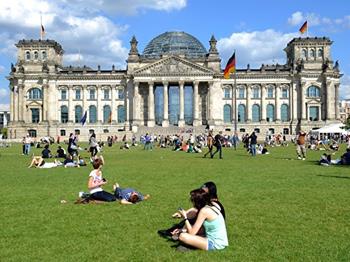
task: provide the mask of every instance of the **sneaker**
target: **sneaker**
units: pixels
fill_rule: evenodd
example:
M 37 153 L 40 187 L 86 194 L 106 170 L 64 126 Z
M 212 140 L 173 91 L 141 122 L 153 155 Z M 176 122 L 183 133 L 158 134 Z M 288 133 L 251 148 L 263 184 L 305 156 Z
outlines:
M 305 158 L 301 159 L 304 160 L 305 160 Z
M 187 246 L 180 244 L 180 245 L 176 247 L 176 251 L 181 252 L 186 252 L 195 250 L 195 249 L 189 246 Z
M 301 160 L 303 158 L 299 157 L 298 156 L 298 160 Z
M 78 196 L 80 197 L 78 198 L 82 198 L 84 193 L 85 192 L 80 191 L 82 192 L 79 192 Z
M 168 238 L 172 236 L 172 234 L 167 230 L 158 230 L 157 232 L 161 237 Z

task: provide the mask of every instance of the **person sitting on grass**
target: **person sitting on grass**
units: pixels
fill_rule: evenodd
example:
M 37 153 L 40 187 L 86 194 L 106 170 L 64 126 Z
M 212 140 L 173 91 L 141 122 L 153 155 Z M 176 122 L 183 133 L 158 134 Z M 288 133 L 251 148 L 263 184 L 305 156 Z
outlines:
M 95 158 L 94 158 L 92 163 L 94 170 L 91 171 L 89 175 L 88 186 L 89 192 L 90 190 L 90 199 L 108 202 L 111 202 L 116 201 L 116 197 L 112 194 L 105 191 L 102 188 L 103 185 L 107 184 L 107 180 L 106 180 L 102 177 L 102 173 L 101 169 L 104 163 L 104 162 L 103 158 L 99 157 Z
M 65 168 L 70 167 L 80 167 L 78 163 L 74 161 L 72 155 L 69 154 L 64 161 L 63 164 Z
M 322 155 L 320 161 L 319 159 L 319 164 L 323 166 L 327 166 L 331 165 L 331 155 L 329 155 L 325 153 L 323 154 Z
M 201 186 L 201 190 L 202 189 L 209 194 L 211 201 L 215 204 L 219 205 L 222 214 L 225 220 L 226 217 L 225 215 L 225 211 L 224 207 L 218 199 L 217 192 L 217 188 L 215 183 L 211 181 L 205 183 Z M 165 230 L 159 230 L 158 233 L 161 236 L 167 238 L 172 236 L 172 232 L 176 229 L 182 229 L 185 225 L 185 220 L 183 220 L 179 223 L 174 225 L 170 228 Z M 193 225 L 195 222 L 197 218 L 198 210 L 193 207 L 187 210 L 186 209 L 186 213 L 190 223 Z M 182 218 L 181 214 L 177 211 L 171 216 L 174 218 Z M 191 198 L 195 191 L 197 190 L 192 190 L 190 193 Z M 201 232 L 199 232 L 198 235 L 201 235 Z
M 117 199 L 119 199 L 121 204 L 135 204 L 138 202 L 149 199 L 150 197 L 150 195 L 148 194 L 144 196 L 143 195 L 143 194 L 139 192 L 132 188 L 120 188 L 119 184 L 117 183 L 113 186 L 114 192 L 115 190 L 114 194 Z
M 182 229 L 177 229 L 173 231 L 173 235 L 178 235 L 180 241 L 185 244 L 199 249 L 206 250 L 218 250 L 223 249 L 228 245 L 228 241 L 226 227 L 224 218 L 221 212 L 220 206 L 212 202 L 209 195 L 204 189 L 199 189 L 194 191 L 191 197 L 192 202 L 194 207 L 198 210 L 198 215 L 196 221 L 193 226 L 189 221 L 186 210 L 181 210 L 179 211 L 181 215 L 185 221 L 185 227 Z M 205 237 L 196 235 L 202 226 L 204 227 L 206 236 Z
M 64 158 L 65 160 L 66 156 L 66 153 L 64 149 L 60 146 L 58 146 L 58 148 L 56 152 L 57 152 L 56 158 Z
M 51 158 L 52 156 L 51 152 L 49 148 L 49 144 L 47 144 L 43 147 L 45 148 L 42 150 L 42 158 Z

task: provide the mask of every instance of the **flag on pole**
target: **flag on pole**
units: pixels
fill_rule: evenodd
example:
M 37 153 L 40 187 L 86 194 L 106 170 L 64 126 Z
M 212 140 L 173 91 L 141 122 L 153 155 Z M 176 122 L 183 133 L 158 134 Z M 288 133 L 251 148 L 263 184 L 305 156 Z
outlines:
M 40 33 L 40 37 L 42 41 L 45 36 L 45 29 L 42 23 L 42 15 L 41 18 L 41 22 Z
M 230 73 L 231 73 L 235 72 L 236 68 L 236 66 L 235 51 L 228 61 L 224 71 L 224 78 L 226 79 L 230 78 Z
M 83 116 L 80 121 L 82 124 L 83 126 L 86 122 L 87 118 L 87 112 L 86 110 Z
M 306 20 L 300 28 L 299 31 L 302 35 L 303 34 L 308 30 L 308 25 Z

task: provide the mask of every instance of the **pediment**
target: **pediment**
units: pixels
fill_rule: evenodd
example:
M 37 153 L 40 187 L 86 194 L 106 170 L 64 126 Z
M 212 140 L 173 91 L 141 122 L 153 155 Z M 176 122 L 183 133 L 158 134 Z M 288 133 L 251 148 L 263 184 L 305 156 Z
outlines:
M 207 76 L 211 76 L 215 73 L 212 70 L 177 56 L 169 56 L 171 57 L 164 58 L 158 61 L 145 66 L 136 70 L 133 74 L 136 76 L 203 76 L 203 75 Z
M 42 104 L 41 100 L 40 102 L 38 101 L 31 101 L 27 103 L 27 106 L 30 107 L 41 106 Z

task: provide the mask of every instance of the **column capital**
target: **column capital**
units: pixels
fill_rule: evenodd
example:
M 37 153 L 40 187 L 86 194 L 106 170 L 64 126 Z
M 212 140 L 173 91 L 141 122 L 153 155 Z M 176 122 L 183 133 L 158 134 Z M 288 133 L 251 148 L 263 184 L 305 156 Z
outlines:
M 196 80 L 192 82 L 194 83 L 193 84 L 196 86 L 198 86 L 200 82 L 201 81 Z
M 183 87 L 185 83 L 183 80 L 182 80 L 178 82 L 180 86 L 182 86 Z
M 150 86 L 154 86 L 154 82 L 152 81 L 148 81 L 148 85 Z
M 162 81 L 163 86 L 168 86 L 169 84 L 169 82 L 167 81 Z

